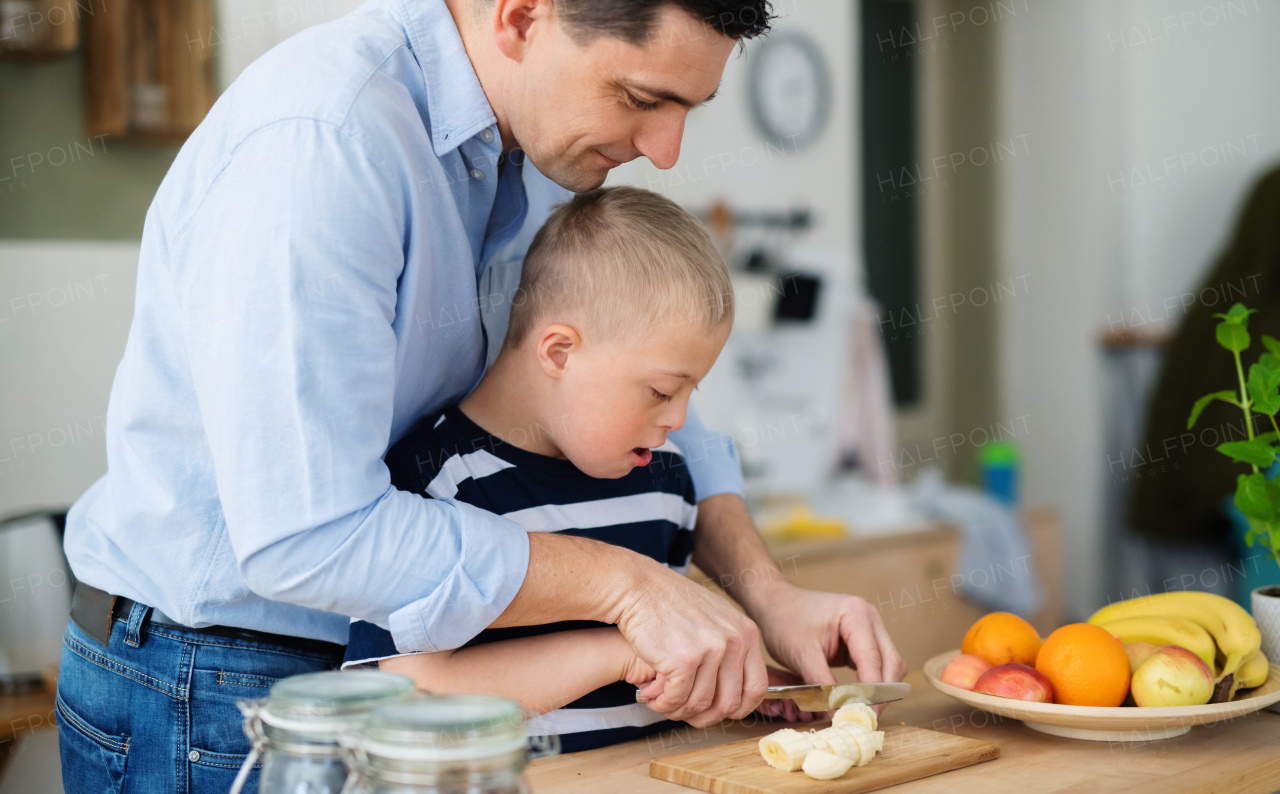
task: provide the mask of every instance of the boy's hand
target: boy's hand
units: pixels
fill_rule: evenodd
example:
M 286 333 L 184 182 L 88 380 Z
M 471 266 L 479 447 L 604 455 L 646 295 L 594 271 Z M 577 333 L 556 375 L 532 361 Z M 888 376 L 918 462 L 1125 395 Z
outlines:
M 793 700 L 765 699 L 755 711 L 762 716 L 770 718 L 782 717 L 788 722 L 806 722 L 827 717 L 827 712 L 808 712 L 799 709 Z M 788 686 L 805 684 L 801 677 L 788 671 L 767 666 L 768 686 Z

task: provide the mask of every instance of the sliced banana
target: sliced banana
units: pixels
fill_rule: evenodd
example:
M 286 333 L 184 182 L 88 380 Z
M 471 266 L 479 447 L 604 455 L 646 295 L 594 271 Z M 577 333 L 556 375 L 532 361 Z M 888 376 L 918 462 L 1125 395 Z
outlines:
M 859 762 L 862 754 L 861 748 L 849 731 L 834 726 L 815 732 L 813 740 L 813 749 L 828 752 L 848 759 L 855 764 Z
M 814 733 L 802 733 L 793 729 L 787 728 L 761 738 L 759 742 L 759 748 L 764 760 L 772 766 L 784 771 L 794 771 L 800 769 L 813 745 Z
M 853 760 L 819 749 L 812 749 L 806 756 L 803 762 L 802 768 L 805 774 L 812 778 L 822 780 L 829 780 L 838 778 L 845 774 L 853 765 Z
M 861 724 L 871 731 L 876 731 L 878 724 L 876 714 L 870 706 L 860 703 L 843 705 L 834 713 L 832 721 L 834 725 L 846 722 L 851 722 Z

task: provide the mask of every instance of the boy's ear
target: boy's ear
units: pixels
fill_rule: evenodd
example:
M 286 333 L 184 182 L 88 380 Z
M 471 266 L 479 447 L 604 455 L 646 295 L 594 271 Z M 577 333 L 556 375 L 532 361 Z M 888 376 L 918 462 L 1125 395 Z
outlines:
M 495 43 L 500 52 L 513 61 L 522 62 L 532 40 L 536 26 L 544 25 L 552 19 L 554 11 L 554 0 L 492 0 L 493 6 L 491 21 Z M 472 0 L 479 3 L 484 0 Z
M 561 324 L 552 324 L 543 329 L 538 338 L 536 353 L 540 367 L 547 376 L 559 380 L 567 367 L 570 354 L 580 348 L 582 343 L 581 336 L 577 330 L 569 326 Z

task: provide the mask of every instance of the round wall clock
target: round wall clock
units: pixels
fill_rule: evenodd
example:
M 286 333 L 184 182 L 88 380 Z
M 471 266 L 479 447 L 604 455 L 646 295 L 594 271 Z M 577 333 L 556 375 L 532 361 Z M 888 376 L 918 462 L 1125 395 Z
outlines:
M 820 136 L 829 118 L 832 98 L 831 76 L 820 50 L 811 37 L 795 32 L 771 35 L 762 42 L 749 63 L 748 87 L 752 116 L 760 132 L 771 139 L 778 139 L 798 150 L 810 144 Z

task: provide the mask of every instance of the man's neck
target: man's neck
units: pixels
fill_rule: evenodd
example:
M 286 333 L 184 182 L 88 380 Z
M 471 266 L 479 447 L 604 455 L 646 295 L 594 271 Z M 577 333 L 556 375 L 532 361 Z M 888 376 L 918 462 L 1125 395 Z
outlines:
M 531 371 L 514 356 L 500 355 L 474 391 L 458 405 L 460 411 L 482 429 L 506 443 L 527 451 L 551 457 L 564 458 L 552 436 L 556 428 L 554 418 L 544 416 L 542 395 L 529 386 L 543 373 Z
M 496 118 L 504 154 L 520 148 L 511 129 L 505 109 L 503 88 L 509 78 L 506 70 L 511 65 L 497 47 L 490 29 L 492 20 L 487 17 L 479 18 L 474 7 L 476 3 L 484 4 L 483 0 L 444 0 L 457 29 L 469 60 Z

